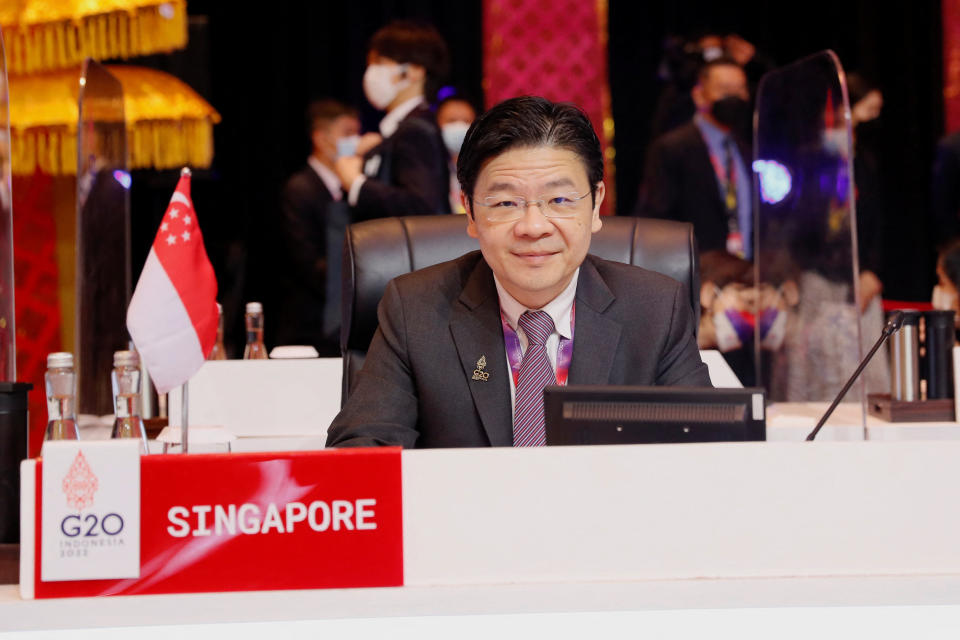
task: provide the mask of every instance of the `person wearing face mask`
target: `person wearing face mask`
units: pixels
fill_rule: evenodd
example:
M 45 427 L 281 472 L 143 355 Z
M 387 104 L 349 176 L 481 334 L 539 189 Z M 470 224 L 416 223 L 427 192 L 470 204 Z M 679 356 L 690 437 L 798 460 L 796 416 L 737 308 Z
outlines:
M 747 78 L 739 64 L 731 58 L 721 57 L 704 64 L 691 94 L 698 111 L 692 121 L 656 139 L 648 152 L 645 172 L 635 215 L 677 220 L 692 223 L 700 251 L 720 250 L 750 260 L 752 252 L 752 180 L 750 170 L 750 111 Z
M 447 46 L 433 26 L 400 20 L 386 26 L 375 33 L 369 45 L 368 65 L 363 78 L 364 94 L 373 106 L 386 112 L 379 126 L 383 141 L 370 150 L 359 148 L 357 154 L 338 158 L 334 168 L 347 193 L 353 221 L 390 216 L 450 213 L 448 155 L 433 113 L 428 107 L 425 96 L 434 96 L 449 67 Z
M 957 291 L 960 287 L 960 238 L 954 238 L 941 249 L 938 256 L 936 270 L 938 281 L 932 292 L 932 307 L 937 310 L 954 310 L 957 314 L 955 321 L 960 325 L 960 296 Z
M 460 198 L 461 191 L 455 169 L 459 153 L 468 129 L 476 117 L 476 111 L 469 101 L 455 94 L 443 99 L 437 107 L 436 114 L 437 122 L 441 130 L 444 143 L 450 155 L 450 196 L 451 212 L 456 213 L 466 213 Z
M 344 191 L 339 178 L 333 167 L 339 157 L 355 154 L 360 140 L 360 122 L 356 110 L 335 100 L 325 99 L 312 102 L 306 111 L 311 150 L 306 166 L 289 178 L 281 193 L 281 213 L 276 230 L 279 237 L 275 278 L 277 285 L 277 297 L 271 317 L 273 343 L 283 345 L 313 345 L 322 356 L 339 356 L 339 257 L 329 254 L 342 244 L 342 230 L 347 221 Z

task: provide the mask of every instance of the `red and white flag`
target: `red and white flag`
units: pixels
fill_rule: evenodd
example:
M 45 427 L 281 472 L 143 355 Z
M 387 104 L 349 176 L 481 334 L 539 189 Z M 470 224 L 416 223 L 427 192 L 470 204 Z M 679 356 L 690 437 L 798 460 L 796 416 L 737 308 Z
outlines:
M 206 253 L 190 195 L 190 173 L 184 170 L 166 211 L 138 281 L 127 312 L 127 328 L 159 393 L 165 393 L 187 381 L 202 365 L 215 343 L 219 312 L 216 305 L 217 285 L 214 271 Z

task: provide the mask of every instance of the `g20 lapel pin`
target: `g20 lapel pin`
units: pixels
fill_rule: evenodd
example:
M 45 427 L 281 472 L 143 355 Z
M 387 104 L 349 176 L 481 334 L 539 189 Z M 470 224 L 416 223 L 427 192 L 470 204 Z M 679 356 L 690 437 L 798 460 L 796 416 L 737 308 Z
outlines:
M 484 370 L 487 365 L 486 357 L 482 355 L 476 364 L 476 368 L 473 373 L 472 379 L 476 381 L 488 381 L 490 374 Z

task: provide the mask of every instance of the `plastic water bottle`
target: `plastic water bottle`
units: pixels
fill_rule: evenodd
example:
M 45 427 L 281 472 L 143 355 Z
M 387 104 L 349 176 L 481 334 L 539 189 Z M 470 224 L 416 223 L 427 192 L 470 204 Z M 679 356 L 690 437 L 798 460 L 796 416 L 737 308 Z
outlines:
M 140 442 L 141 454 L 145 455 L 149 453 L 144 425 L 140 415 L 141 397 L 141 380 L 140 359 L 136 351 L 116 351 L 114 355 L 114 367 L 111 378 L 113 390 L 115 413 L 115 421 L 111 438 L 137 438 Z
M 47 371 L 45 375 L 45 380 L 48 414 L 48 423 L 45 434 L 45 440 L 79 440 L 79 434 L 75 415 L 76 397 L 76 376 L 73 355 L 67 352 L 57 352 L 47 355 Z
M 262 305 L 258 302 L 248 302 L 246 306 L 245 322 L 246 326 L 246 344 L 243 359 L 268 359 L 268 354 L 263 341 L 263 330 L 264 322 Z

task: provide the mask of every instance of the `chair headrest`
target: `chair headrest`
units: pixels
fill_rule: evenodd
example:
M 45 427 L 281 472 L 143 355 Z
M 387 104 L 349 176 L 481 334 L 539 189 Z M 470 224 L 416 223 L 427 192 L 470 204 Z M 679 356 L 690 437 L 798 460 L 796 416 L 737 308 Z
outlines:
M 374 219 L 350 225 L 346 234 L 343 267 L 343 294 L 341 349 L 366 351 L 377 327 L 377 307 L 389 281 L 399 275 L 456 258 L 479 247 L 477 240 L 467 235 L 465 215 L 447 215 Z M 668 220 L 610 216 L 603 218 L 603 226 L 592 238 L 590 252 L 602 258 L 640 266 L 674 278 L 687 286 L 692 307 L 699 318 L 699 278 L 696 247 L 692 225 Z

